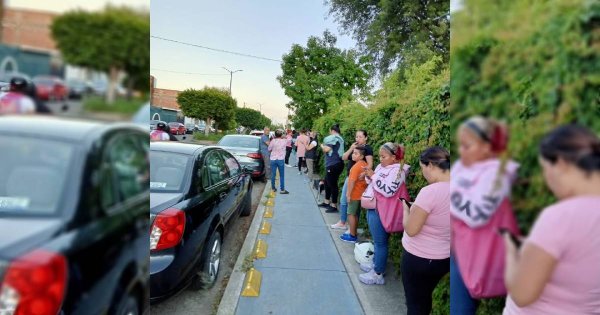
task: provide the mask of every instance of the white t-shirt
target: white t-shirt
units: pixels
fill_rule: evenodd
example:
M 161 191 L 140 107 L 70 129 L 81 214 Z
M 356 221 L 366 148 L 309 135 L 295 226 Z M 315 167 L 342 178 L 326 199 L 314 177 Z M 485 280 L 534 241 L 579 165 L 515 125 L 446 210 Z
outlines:
M 35 104 L 29 96 L 18 93 L 12 92 L 8 92 L 0 97 L 0 114 L 22 114 L 35 113 L 36 109 Z
M 150 134 L 151 140 L 160 141 L 169 141 L 170 139 L 169 135 L 165 132 L 161 130 L 153 130 Z

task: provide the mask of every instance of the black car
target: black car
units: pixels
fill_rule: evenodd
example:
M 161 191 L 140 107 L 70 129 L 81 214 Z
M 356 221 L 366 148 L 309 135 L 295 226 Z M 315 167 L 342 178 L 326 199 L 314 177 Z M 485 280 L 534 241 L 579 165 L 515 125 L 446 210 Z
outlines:
M 148 211 L 149 196 L 148 135 L 145 130 L 130 124 L 103 124 L 35 116 L 2 116 L 0 120 L 0 232 L 0 314 L 19 314 L 140 314 L 149 309 L 149 272 L 147 234 L 149 230 Z
M 227 222 L 239 215 L 249 215 L 251 210 L 251 194 L 253 185 L 248 170 L 242 168 L 231 154 L 218 147 L 171 142 L 153 142 L 150 146 L 150 162 L 151 168 L 150 197 L 152 226 L 150 236 L 150 268 L 151 302 L 161 301 L 187 287 L 196 290 L 206 287 L 211 287 L 216 281 L 220 264 L 221 245 Z
M 236 157 L 241 165 L 247 167 L 252 170 L 252 178 L 262 178 L 265 174 L 265 167 L 263 157 L 260 151 L 260 137 L 249 135 L 225 135 L 216 145 L 228 151 Z

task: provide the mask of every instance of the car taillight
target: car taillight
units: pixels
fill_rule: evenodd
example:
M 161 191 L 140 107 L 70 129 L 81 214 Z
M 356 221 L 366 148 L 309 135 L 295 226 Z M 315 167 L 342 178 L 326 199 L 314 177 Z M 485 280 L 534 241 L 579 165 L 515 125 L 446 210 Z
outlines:
M 59 311 L 64 299 L 67 279 L 67 264 L 66 260 L 62 255 L 42 250 L 35 250 L 10 263 L 3 282 L 0 286 L 0 314 L 28 315 L 57 314 Z
M 183 235 L 185 224 L 185 213 L 178 209 L 170 208 L 158 213 L 152 225 L 150 240 L 150 250 L 160 250 L 172 247 L 179 243 Z
M 262 154 L 258 153 L 248 153 L 247 156 L 254 159 L 262 159 Z

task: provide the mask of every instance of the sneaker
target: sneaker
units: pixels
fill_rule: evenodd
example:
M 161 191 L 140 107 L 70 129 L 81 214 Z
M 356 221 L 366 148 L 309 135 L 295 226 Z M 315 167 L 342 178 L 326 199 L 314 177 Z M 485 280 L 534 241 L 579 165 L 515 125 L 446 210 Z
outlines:
M 285 164 L 286 167 L 294 167 L 288 164 Z
M 354 243 L 356 243 L 358 240 L 357 236 L 353 236 L 350 234 L 342 234 L 341 236 L 340 234 L 340 239 L 345 242 Z
M 338 222 L 338 223 L 331 225 L 331 228 L 334 229 L 347 229 L 347 227 L 345 223 Z
M 272 187 L 272 190 L 275 194 L 277 191 L 277 189 L 273 188 Z
M 302 175 L 304 173 L 300 171 L 299 173 L 298 171 L 298 175 Z
M 374 266 L 372 262 L 370 263 L 360 263 L 360 268 L 363 272 L 367 272 L 367 273 L 373 270 Z
M 335 207 L 330 206 L 324 211 L 327 213 L 335 213 L 340 211 Z
M 280 193 L 281 194 L 289 194 L 289 192 L 285 190 L 281 190 Z
M 359 281 L 365 284 L 370 285 L 376 284 L 381 285 L 385 284 L 385 283 L 383 275 L 377 275 L 373 268 L 372 270 L 366 273 L 362 274 L 359 275 Z
M 329 203 L 325 203 L 323 202 L 317 205 L 319 206 L 317 207 L 328 208 L 330 207 Z

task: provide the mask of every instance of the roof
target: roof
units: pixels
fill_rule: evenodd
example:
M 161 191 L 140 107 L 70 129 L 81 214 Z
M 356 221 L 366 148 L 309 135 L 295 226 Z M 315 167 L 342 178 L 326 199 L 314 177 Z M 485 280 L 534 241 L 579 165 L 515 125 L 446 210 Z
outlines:
M 234 134 L 230 134 L 228 135 L 223 136 L 226 137 L 241 137 L 252 138 L 259 139 L 260 141 L 260 137 L 258 136 L 250 135 Z

